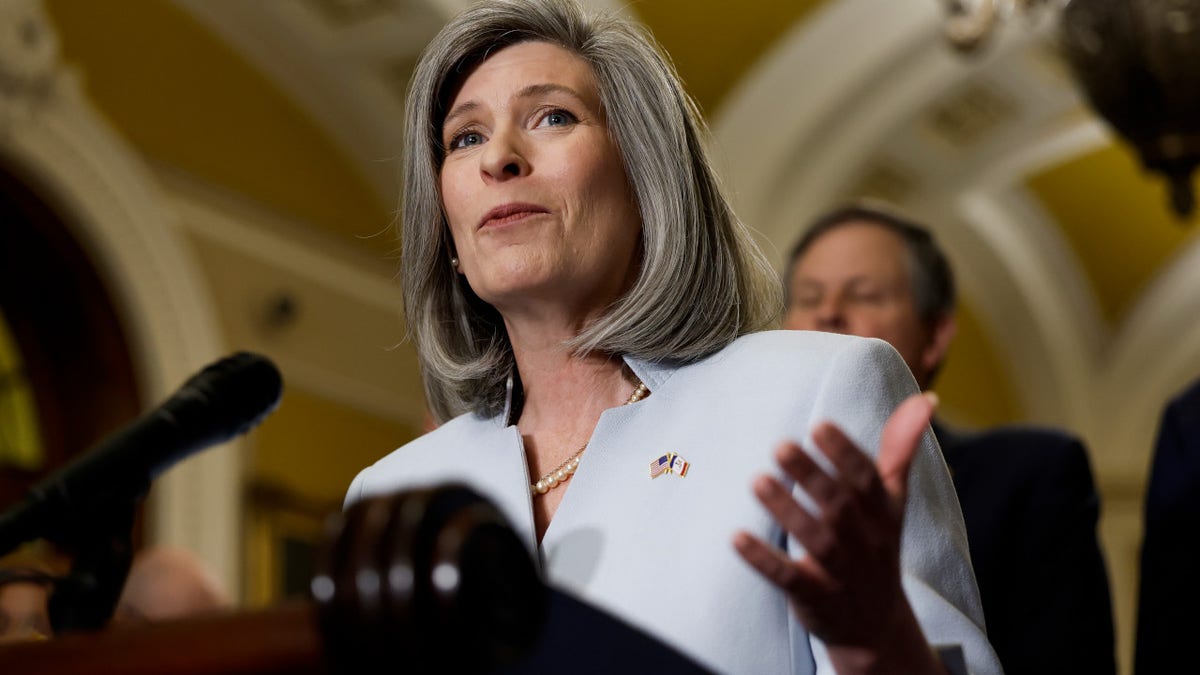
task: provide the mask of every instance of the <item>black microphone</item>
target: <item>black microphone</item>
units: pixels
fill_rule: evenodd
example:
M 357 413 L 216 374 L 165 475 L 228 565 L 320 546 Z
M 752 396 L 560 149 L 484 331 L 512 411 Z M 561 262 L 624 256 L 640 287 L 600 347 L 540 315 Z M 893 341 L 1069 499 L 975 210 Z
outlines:
M 23 501 L 0 516 L 0 555 L 29 540 L 40 537 L 56 541 L 76 529 L 89 527 L 89 521 L 119 500 L 129 504 L 143 496 L 153 478 L 198 450 L 233 439 L 256 425 L 278 406 L 283 383 L 277 368 L 266 357 L 242 351 L 211 364 L 192 377 L 163 404 L 100 443 L 73 462 L 35 485 Z

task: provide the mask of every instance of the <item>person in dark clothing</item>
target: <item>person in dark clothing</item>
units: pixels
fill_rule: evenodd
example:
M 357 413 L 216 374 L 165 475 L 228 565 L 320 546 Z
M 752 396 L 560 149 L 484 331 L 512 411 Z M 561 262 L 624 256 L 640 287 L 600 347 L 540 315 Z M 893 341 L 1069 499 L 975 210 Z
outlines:
M 1085 448 L 1077 438 L 1056 430 L 1030 427 L 1005 427 L 970 433 L 956 432 L 935 420 L 933 428 L 953 477 L 961 506 L 990 641 L 1007 673 L 1114 673 L 1116 669 L 1110 592 L 1104 560 L 1096 536 L 1099 502 Z M 786 274 L 787 306 L 785 328 L 842 333 L 883 339 L 897 349 L 922 389 L 930 388 L 955 333 L 954 273 L 927 229 L 883 209 L 853 205 L 817 219 L 793 249 Z
M 1141 561 L 1135 668 L 1136 675 L 1176 672 L 1195 660 L 1192 641 L 1200 632 L 1200 617 L 1196 609 L 1200 604 L 1200 490 L 1200 383 L 1199 379 L 1172 400 L 1164 411 L 1158 433 L 1145 505 L 1145 526 Z

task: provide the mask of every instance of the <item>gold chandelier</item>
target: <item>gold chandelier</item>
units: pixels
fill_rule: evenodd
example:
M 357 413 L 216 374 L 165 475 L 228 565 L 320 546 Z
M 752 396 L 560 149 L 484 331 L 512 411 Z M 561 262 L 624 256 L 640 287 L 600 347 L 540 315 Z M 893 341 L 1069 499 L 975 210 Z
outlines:
M 1163 175 L 1169 183 L 1171 208 L 1181 217 L 1189 216 L 1196 207 L 1191 175 L 1200 163 L 1200 0 L 942 0 L 946 10 L 945 34 L 957 50 L 968 53 L 979 49 L 1004 18 L 1020 13 L 1029 14 L 1045 8 L 1060 11 L 1059 43 L 1064 56 L 1095 111 L 1109 123 L 1122 138 L 1135 147 L 1146 170 Z

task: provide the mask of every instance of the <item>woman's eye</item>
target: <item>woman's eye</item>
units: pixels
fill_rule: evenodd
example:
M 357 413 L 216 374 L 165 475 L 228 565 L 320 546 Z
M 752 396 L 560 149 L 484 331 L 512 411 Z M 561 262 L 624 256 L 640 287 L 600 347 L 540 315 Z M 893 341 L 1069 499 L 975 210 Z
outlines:
M 577 121 L 574 115 L 564 110 L 556 109 L 545 114 L 540 121 L 539 126 L 545 125 L 548 126 L 560 126 L 572 124 Z
M 475 132 L 463 132 L 452 138 L 449 144 L 449 149 L 452 150 L 470 147 L 482 144 L 484 140 L 482 134 Z

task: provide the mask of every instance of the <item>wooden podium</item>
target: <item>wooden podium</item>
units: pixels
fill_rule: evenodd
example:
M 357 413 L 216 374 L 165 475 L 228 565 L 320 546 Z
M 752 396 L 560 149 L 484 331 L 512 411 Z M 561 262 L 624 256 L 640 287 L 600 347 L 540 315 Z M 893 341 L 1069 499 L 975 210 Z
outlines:
M 319 569 L 312 583 L 312 600 L 262 611 L 224 614 L 134 627 L 113 627 L 93 633 L 72 633 L 48 641 L 0 646 L 0 662 L 5 673 L 51 675 L 84 673 L 171 674 L 368 673 L 534 673 L 569 670 L 578 673 L 642 672 L 700 673 L 708 672 L 673 649 L 613 617 L 542 583 L 528 552 L 496 508 L 480 495 L 463 486 L 449 485 L 362 500 L 351 507 L 331 529 Z
M 232 675 L 287 673 L 303 674 L 329 672 L 315 607 L 304 603 L 260 612 L 225 615 L 125 628 L 112 628 L 95 633 L 76 633 L 41 642 L 19 643 L 0 646 L 0 663 L 5 673 L 36 673 L 40 675 L 61 675 L 90 673 L 159 674 L 193 675 L 225 673 Z

